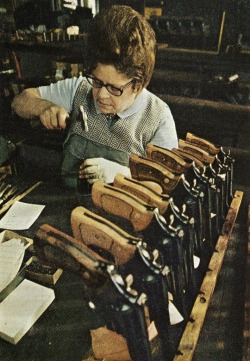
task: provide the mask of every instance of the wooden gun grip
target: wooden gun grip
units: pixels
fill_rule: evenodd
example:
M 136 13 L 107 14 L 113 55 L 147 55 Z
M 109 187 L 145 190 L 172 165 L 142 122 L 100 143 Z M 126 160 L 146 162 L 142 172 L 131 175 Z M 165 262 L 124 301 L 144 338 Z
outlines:
M 178 176 L 169 171 L 166 167 L 154 161 L 137 155 L 137 154 L 130 154 L 129 164 L 132 178 L 142 181 L 152 181 L 158 183 L 162 187 L 163 193 L 168 193 L 172 191 L 177 185 L 180 179 L 179 174 Z
M 153 207 L 150 208 L 147 204 L 131 194 L 118 188 L 106 184 L 102 182 L 94 182 L 92 189 L 92 198 L 93 202 L 96 206 L 101 208 L 107 212 L 114 215 L 121 217 L 130 221 L 135 231 L 141 231 L 145 229 L 150 223 L 154 215 Z
M 136 248 L 136 243 L 140 241 L 140 238 L 132 236 L 120 228 L 104 218 L 97 215 L 80 206 L 74 209 L 71 214 L 71 223 L 72 231 L 75 237 L 88 246 L 92 246 L 96 249 L 103 250 L 111 255 L 117 265 L 123 264 L 129 261 L 134 255 Z
M 176 174 L 180 174 L 185 173 L 188 171 L 191 166 L 190 163 L 185 162 L 185 160 L 176 154 L 171 151 L 153 144 L 148 144 L 146 148 L 146 153 L 148 158 L 163 165 Z
M 196 157 L 206 165 L 212 164 L 215 158 L 215 156 L 211 155 L 204 150 L 183 140 L 180 139 L 178 145 L 180 149 L 195 156 Z
M 169 205 L 169 196 L 158 193 L 150 187 L 139 181 L 125 176 L 121 174 L 117 174 L 114 179 L 113 185 L 116 187 L 128 192 L 136 196 L 149 205 L 153 206 L 158 208 L 160 213 L 163 214 L 165 213 Z
M 215 146 L 214 144 L 203 138 L 201 138 L 188 132 L 186 135 L 186 140 L 187 142 L 199 147 L 207 152 L 211 155 L 215 155 L 219 153 L 220 151 L 220 147 Z
M 204 169 L 205 164 L 201 161 L 195 156 L 189 153 L 178 148 L 173 148 L 172 151 L 173 152 L 181 157 L 186 161 L 190 161 L 190 163 L 191 165 L 193 161 L 194 162 L 196 166 L 202 169 L 203 167 Z
M 86 281 L 91 284 L 91 283 L 100 285 L 107 276 L 104 273 L 99 267 L 100 263 L 109 264 L 109 261 L 108 261 L 89 249 L 83 244 L 74 238 L 47 224 L 43 224 L 39 228 L 34 237 L 34 244 L 38 257 L 50 265 L 69 269 L 71 271 L 78 274 Z

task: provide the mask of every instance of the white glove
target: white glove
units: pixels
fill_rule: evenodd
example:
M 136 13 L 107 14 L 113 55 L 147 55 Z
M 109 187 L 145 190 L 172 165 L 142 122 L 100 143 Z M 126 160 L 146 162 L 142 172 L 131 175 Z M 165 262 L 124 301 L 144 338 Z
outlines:
M 115 162 L 102 158 L 88 158 L 90 159 L 85 159 L 81 166 L 80 165 L 80 170 L 79 174 L 80 178 L 87 178 L 89 183 L 93 183 L 97 181 L 102 181 L 106 183 L 113 183 L 115 177 L 118 172 L 126 176 L 131 177 L 130 169 L 127 167 Z

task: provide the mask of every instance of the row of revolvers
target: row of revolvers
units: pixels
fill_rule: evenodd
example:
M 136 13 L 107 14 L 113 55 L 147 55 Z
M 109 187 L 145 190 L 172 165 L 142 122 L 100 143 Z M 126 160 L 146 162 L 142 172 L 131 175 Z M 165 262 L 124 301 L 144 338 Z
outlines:
M 180 140 L 178 149 L 167 150 L 153 145 L 148 145 L 146 158 L 133 154 L 130 157 L 131 178 L 118 174 L 111 185 L 100 182 L 94 183 L 91 197 L 96 210 L 95 213 L 81 206 L 74 209 L 71 214 L 72 237 L 48 225 L 42 225 L 36 234 L 34 242 L 37 253 L 40 259 L 52 265 L 68 269 L 80 275 L 89 288 L 88 303 L 92 310 L 98 313 L 108 328 L 124 336 L 127 342 L 129 353 L 133 361 L 153 361 L 153 355 L 148 336 L 148 320 L 145 315 L 147 308 L 150 322 L 154 321 L 160 343 L 160 356 L 162 360 L 172 360 L 174 350 L 171 345 L 170 332 L 169 295 L 186 321 L 192 304 L 197 294 L 223 224 L 232 196 L 233 158 L 222 149 L 205 140 L 188 133 L 186 141 Z M 115 220 L 124 220 L 124 225 L 128 222 L 132 230 L 129 234 Z

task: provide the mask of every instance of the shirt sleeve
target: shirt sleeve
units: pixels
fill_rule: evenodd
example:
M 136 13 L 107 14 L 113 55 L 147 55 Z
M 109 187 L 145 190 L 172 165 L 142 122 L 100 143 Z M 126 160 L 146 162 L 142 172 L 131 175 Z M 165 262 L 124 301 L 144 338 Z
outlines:
M 178 140 L 175 123 L 171 112 L 167 105 L 166 107 L 166 111 L 163 116 L 157 129 L 152 139 L 151 140 L 152 144 L 165 148 L 170 150 L 178 147 Z
M 73 104 L 74 97 L 77 89 L 79 85 L 83 80 L 85 78 L 81 77 L 74 77 L 72 78 L 64 79 L 52 84 L 45 86 L 38 87 L 38 89 L 42 98 L 50 101 L 58 105 L 63 107 L 69 112 L 71 112 Z

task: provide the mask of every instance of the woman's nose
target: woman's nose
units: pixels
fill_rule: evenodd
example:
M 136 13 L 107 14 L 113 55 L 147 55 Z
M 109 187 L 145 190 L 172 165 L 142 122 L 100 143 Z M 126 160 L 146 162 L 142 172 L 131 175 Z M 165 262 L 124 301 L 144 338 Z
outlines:
M 102 98 L 108 98 L 110 97 L 110 93 L 108 91 L 105 86 L 102 86 L 102 87 L 98 89 L 98 96 Z

